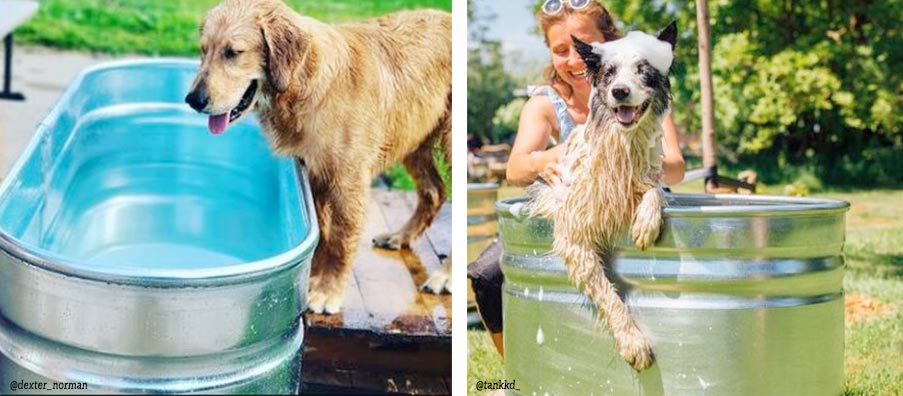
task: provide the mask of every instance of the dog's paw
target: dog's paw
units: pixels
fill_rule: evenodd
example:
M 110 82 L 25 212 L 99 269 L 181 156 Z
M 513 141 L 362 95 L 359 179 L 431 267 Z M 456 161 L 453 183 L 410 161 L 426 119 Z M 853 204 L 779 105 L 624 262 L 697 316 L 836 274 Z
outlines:
M 445 292 L 450 293 L 452 292 L 452 277 L 446 265 L 442 268 L 433 272 L 427 280 L 421 287 L 421 290 L 436 294 L 440 294 Z
M 340 313 L 343 305 L 344 295 L 345 294 L 336 292 L 328 293 L 318 290 L 311 290 L 308 295 L 308 310 L 317 314 L 326 314 L 330 315 Z
M 642 371 L 651 366 L 655 360 L 650 344 L 646 338 L 636 326 L 632 326 L 631 330 L 621 335 L 618 341 L 621 355 L 625 360 L 629 364 L 637 371 Z
M 653 215 L 645 219 L 640 216 L 638 216 L 632 227 L 632 238 L 634 241 L 637 248 L 641 250 L 645 250 L 653 244 L 659 235 L 661 227 L 661 213 Z
M 373 246 L 380 248 L 394 250 L 399 250 L 409 248 L 410 243 L 401 232 L 397 233 L 388 233 L 375 236 L 372 240 Z
M 644 250 L 651 246 L 658 239 L 662 226 L 662 210 L 659 197 L 649 195 L 658 193 L 652 192 L 646 194 L 637 211 L 631 231 L 632 238 L 637 248 L 641 250 Z

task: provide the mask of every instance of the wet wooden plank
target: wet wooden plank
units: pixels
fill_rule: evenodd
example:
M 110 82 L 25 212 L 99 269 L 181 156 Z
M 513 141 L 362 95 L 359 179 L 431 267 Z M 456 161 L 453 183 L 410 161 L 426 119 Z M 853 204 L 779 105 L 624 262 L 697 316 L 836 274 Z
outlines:
M 372 296 L 364 294 L 366 290 L 372 289 L 372 287 L 363 287 L 362 284 L 369 284 L 372 280 L 366 277 L 361 281 L 361 268 L 372 264 L 378 268 L 391 267 L 398 258 L 388 257 L 383 257 L 374 253 L 370 247 L 372 235 L 385 232 L 386 228 L 385 223 L 380 217 L 371 215 L 374 211 L 379 212 L 379 208 L 375 203 L 371 202 L 368 216 L 363 228 L 358 250 L 346 290 L 346 300 L 342 312 L 337 315 L 318 315 L 310 313 L 307 314 L 308 325 L 329 328 L 347 328 L 367 330 L 378 330 L 383 327 L 379 322 L 387 319 L 374 315 L 372 304 L 365 301 Z
M 451 203 L 445 203 L 442 207 L 431 225 L 422 236 L 411 247 L 412 253 L 420 257 L 427 272 L 431 273 L 441 268 L 445 261 L 451 254 Z M 433 321 L 438 332 L 443 335 L 451 335 L 452 312 L 450 295 L 446 294 L 435 295 L 426 292 L 423 296 L 424 303 L 432 314 Z M 406 194 L 407 202 L 412 211 L 417 207 L 417 194 Z
M 412 245 L 411 250 L 402 256 L 407 260 L 411 260 L 408 256 L 417 256 L 422 266 L 409 265 L 415 278 L 418 285 L 422 285 L 426 280 L 429 274 L 441 268 L 443 262 L 451 253 L 451 206 L 447 202 L 440 210 L 433 222 L 422 237 L 418 238 Z M 439 335 L 451 335 L 452 312 L 450 296 L 446 294 L 436 295 L 429 293 L 422 293 L 422 300 L 430 314 Z M 412 213 L 415 209 L 417 204 L 417 198 L 415 194 L 406 194 L 393 202 L 405 202 Z M 416 276 L 413 272 L 418 271 Z
M 415 335 L 440 335 L 431 314 L 433 308 L 426 303 L 427 294 L 420 292 L 418 288 L 427 278 L 428 271 L 425 264 L 429 262 L 438 263 L 438 258 L 432 249 L 418 249 L 418 246 L 423 246 L 422 241 L 415 241 L 411 249 L 421 250 L 419 255 L 413 250 L 402 250 L 396 252 L 404 265 L 416 290 L 415 300 L 402 315 L 398 316 L 390 326 L 389 331 Z M 378 190 L 373 192 L 374 200 L 379 204 L 383 217 L 387 224 L 392 224 L 394 232 L 412 216 L 413 210 L 408 203 L 405 193 L 394 191 Z
M 450 337 L 434 337 L 395 335 L 388 337 L 374 336 L 373 332 L 343 329 L 311 328 L 305 335 L 305 349 L 302 361 L 302 378 L 306 387 L 313 388 L 326 386 L 342 390 L 339 394 L 364 390 L 368 393 L 382 393 L 388 391 L 387 385 L 390 379 L 397 382 L 400 375 L 437 379 L 451 376 L 451 346 Z M 401 394 L 448 394 L 447 390 L 433 393 L 428 390 L 436 388 L 436 381 L 417 381 Z M 333 375 L 334 372 L 348 373 L 350 377 Z
M 400 228 L 413 212 L 412 193 L 374 189 L 353 269 L 343 314 L 331 316 L 307 314 L 307 328 L 302 365 L 303 379 L 307 388 L 326 392 L 341 390 L 349 392 L 415 394 L 449 394 L 451 367 L 451 296 L 421 293 L 418 288 L 431 270 L 441 265 L 440 257 L 429 236 L 435 234 L 438 246 L 448 245 L 444 252 L 450 251 L 450 237 L 443 237 L 441 233 L 451 234 L 450 207 L 445 209 L 448 214 L 438 217 L 427 236 L 419 239 L 411 251 L 396 252 L 372 247 L 371 240 L 375 235 Z
M 362 389 L 372 390 L 377 393 L 396 394 L 437 395 L 446 395 L 451 394 L 451 390 L 443 377 L 437 377 L 421 375 L 409 373 L 393 373 L 383 376 L 373 376 L 364 373 L 353 377 L 355 388 Z
M 418 239 L 410 251 L 393 251 L 371 247 L 371 240 L 374 236 L 389 231 L 391 222 L 396 228 L 405 221 L 413 211 L 414 198 L 412 193 L 374 189 L 353 269 L 353 278 L 349 282 L 346 299 L 346 305 L 342 314 L 330 316 L 308 314 L 308 324 L 315 326 L 367 330 L 389 333 L 403 333 L 409 335 L 451 335 L 451 298 L 448 294 L 438 296 L 420 292 L 418 288 L 427 278 L 429 273 L 441 267 L 441 260 L 450 249 L 450 205 L 445 206 L 425 236 Z

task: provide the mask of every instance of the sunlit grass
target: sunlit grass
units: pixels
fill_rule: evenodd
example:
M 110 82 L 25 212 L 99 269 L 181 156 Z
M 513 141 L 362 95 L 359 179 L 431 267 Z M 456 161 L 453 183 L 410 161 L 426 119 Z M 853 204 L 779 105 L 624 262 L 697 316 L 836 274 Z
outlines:
M 207 10 L 217 4 L 219 0 L 168 1 L 164 0 L 43 0 L 36 15 L 16 31 L 16 39 L 19 43 L 43 45 L 63 49 L 83 50 L 113 54 L 131 53 L 140 54 L 190 56 L 198 52 L 198 25 Z M 321 1 L 287 0 L 290 6 L 301 13 L 328 22 L 344 22 L 379 16 L 396 10 L 419 8 L 435 8 L 451 11 L 451 0 L 415 0 L 363 1 L 343 0 Z

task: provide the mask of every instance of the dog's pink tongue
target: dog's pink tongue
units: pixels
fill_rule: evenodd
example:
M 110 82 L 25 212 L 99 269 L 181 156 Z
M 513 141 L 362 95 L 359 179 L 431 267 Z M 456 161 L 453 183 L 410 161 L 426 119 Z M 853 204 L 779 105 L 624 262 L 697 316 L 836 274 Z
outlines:
M 229 112 L 219 115 L 210 115 L 208 122 L 208 126 L 211 133 L 215 135 L 218 135 L 224 132 L 227 127 L 229 123 Z
M 635 107 L 622 106 L 617 109 L 617 117 L 620 122 L 626 124 L 632 123 L 635 117 L 637 108 Z

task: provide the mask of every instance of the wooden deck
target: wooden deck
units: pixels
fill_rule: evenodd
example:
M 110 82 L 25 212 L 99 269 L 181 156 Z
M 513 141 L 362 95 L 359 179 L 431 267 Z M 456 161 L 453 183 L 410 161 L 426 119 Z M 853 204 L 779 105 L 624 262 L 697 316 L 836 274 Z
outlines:
M 451 251 L 451 206 L 445 204 L 431 227 L 414 245 L 410 251 L 391 251 L 372 247 L 371 240 L 374 235 L 401 228 L 416 207 L 416 196 L 410 192 L 374 189 L 366 222 L 349 284 L 342 314 L 329 316 L 308 313 L 302 364 L 303 380 L 302 393 L 373 393 L 396 394 L 451 394 L 451 295 L 434 295 L 421 292 L 417 288 Z

